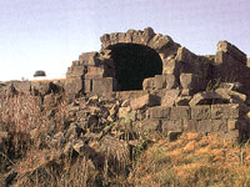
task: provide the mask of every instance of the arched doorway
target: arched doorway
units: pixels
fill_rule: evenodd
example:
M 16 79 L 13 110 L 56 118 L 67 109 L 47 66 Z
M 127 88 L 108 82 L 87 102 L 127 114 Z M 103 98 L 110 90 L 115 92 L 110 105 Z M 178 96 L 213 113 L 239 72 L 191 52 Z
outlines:
M 111 51 L 111 58 L 113 59 L 115 75 L 114 75 L 118 83 L 118 91 L 138 90 L 142 90 L 142 83 L 144 79 L 149 77 L 153 77 L 157 74 L 162 74 L 162 62 L 160 57 L 156 51 L 147 46 L 138 44 L 123 43 L 119 43 L 108 47 Z

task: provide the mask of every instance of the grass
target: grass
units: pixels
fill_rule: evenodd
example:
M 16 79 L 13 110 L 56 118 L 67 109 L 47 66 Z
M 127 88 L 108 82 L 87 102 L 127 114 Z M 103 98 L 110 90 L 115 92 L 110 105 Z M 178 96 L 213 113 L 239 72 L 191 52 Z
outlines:
M 175 142 L 169 142 L 166 140 L 161 140 L 142 154 L 140 164 L 139 162 L 136 169 L 135 186 L 170 186 L 187 187 L 191 186 L 202 187 L 220 187 L 224 186 L 245 187 L 250 186 L 250 147 L 248 143 L 241 145 L 235 142 L 225 141 L 218 141 L 214 136 L 205 136 L 203 137 L 197 134 L 190 133 L 182 136 Z

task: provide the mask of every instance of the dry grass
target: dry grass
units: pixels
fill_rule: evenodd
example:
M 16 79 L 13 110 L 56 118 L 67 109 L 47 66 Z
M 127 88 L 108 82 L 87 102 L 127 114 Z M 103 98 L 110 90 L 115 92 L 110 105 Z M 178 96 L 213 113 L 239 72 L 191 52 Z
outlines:
M 250 186 L 250 148 L 249 144 L 241 145 L 235 142 L 225 141 L 218 141 L 214 136 L 206 136 L 202 137 L 197 134 L 190 133 L 182 136 L 177 142 L 160 141 L 143 153 L 141 157 L 141 162 L 137 164 L 135 182 L 136 186 L 170 186 L 187 187 L 192 186 L 203 187 L 224 187 L 228 186 L 241 187 L 246 187 Z

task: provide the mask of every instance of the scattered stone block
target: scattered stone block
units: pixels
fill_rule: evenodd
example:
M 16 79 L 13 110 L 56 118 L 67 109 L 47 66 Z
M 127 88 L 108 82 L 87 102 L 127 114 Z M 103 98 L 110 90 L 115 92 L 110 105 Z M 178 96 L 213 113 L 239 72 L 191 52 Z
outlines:
M 179 106 L 177 107 L 172 107 L 170 111 L 170 118 L 171 120 L 186 119 L 190 119 L 190 108 L 186 106 Z
M 213 92 L 200 92 L 196 94 L 195 94 L 191 100 L 190 99 L 189 106 L 191 106 L 192 107 L 198 104 L 209 104 L 214 103 L 212 102 L 218 99 L 222 99 L 217 93 Z
M 99 61 L 99 53 L 95 51 L 93 52 L 89 52 L 83 53 L 79 56 L 79 60 L 80 64 L 89 65 L 93 66 L 98 65 Z
M 191 119 L 201 120 L 210 119 L 211 115 L 211 110 L 209 105 L 200 105 L 192 107 L 191 108 Z
M 214 91 L 222 98 L 228 100 L 230 100 L 231 97 L 230 96 L 228 93 L 228 91 L 223 88 L 219 88 Z
M 231 90 L 230 89 L 229 94 L 230 96 L 235 99 L 240 101 L 241 102 L 245 102 L 247 98 L 248 97 L 244 94 Z
M 151 107 L 147 110 L 146 114 L 147 118 L 154 119 L 169 119 L 170 112 L 170 108 L 159 106 L 154 106 L 156 107 Z
M 189 106 L 193 107 L 199 103 L 200 101 L 204 99 L 204 97 L 202 93 L 199 93 L 195 94 L 191 100 L 190 99 Z
M 130 104 L 133 110 L 137 110 L 142 109 L 146 107 L 157 106 L 155 105 L 160 105 L 160 98 L 156 96 L 151 94 L 147 94 L 147 95 L 142 96 L 138 98 L 132 99 L 131 98 Z
M 180 90 L 176 89 L 172 90 L 167 90 L 164 97 L 163 97 L 161 102 L 161 106 L 170 107 L 172 107 L 174 105 L 175 101 L 178 97 L 180 94 Z
M 237 82 L 232 83 L 230 82 L 221 82 L 219 86 L 219 88 L 222 88 L 226 90 L 236 90 L 240 88 L 242 86 L 241 83 Z
M 190 96 L 179 96 L 175 101 L 175 105 L 178 106 L 188 106 L 189 103 L 192 97 Z

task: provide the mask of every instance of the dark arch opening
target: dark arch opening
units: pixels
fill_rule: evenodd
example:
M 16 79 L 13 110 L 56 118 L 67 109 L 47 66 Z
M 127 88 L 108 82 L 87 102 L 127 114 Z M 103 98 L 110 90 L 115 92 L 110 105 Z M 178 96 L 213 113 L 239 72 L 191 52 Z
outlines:
M 114 62 L 115 75 L 114 75 L 117 80 L 118 84 L 118 90 L 122 91 L 135 90 L 142 90 L 142 83 L 144 79 L 149 77 L 153 77 L 157 74 L 162 74 L 162 62 L 160 57 L 156 51 L 147 46 L 136 44 L 130 44 L 121 43 L 108 47 L 111 51 L 111 57 Z

